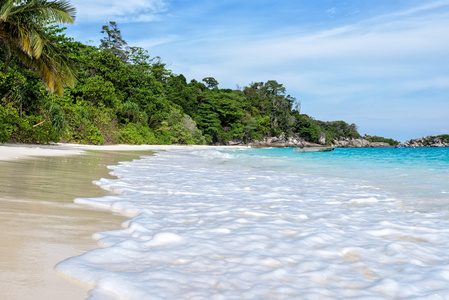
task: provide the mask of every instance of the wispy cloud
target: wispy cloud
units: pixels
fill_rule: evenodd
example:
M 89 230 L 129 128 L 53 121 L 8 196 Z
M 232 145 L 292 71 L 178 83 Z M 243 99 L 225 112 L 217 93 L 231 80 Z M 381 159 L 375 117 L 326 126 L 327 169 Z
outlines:
M 335 15 L 338 11 L 339 10 L 335 7 L 333 7 L 327 10 L 326 11 L 327 14 L 333 16 L 331 15 Z
M 449 51 L 449 37 L 442 28 L 449 28 L 449 17 L 445 14 L 422 18 L 409 18 L 387 22 L 374 23 L 370 20 L 348 26 L 304 34 L 295 34 L 289 33 L 267 38 L 267 34 L 241 37 L 236 34 L 208 39 L 192 40 L 181 49 L 167 45 L 171 50 L 163 51 L 173 57 L 190 56 L 192 61 L 197 57 L 197 62 L 205 67 L 210 62 L 210 70 L 226 69 L 235 70 L 236 68 L 249 70 L 258 69 L 262 66 L 271 72 L 284 69 L 287 73 L 296 67 L 298 75 L 311 70 L 315 73 L 320 70 L 337 77 L 346 76 L 362 76 L 366 78 L 404 76 L 414 67 L 419 68 L 422 64 L 426 65 L 434 61 L 436 54 L 443 55 Z M 332 69 L 341 69 L 341 72 L 332 73 Z M 216 65 L 222 61 L 223 65 Z M 409 60 L 415 60 L 412 64 Z
M 415 14 L 420 13 L 427 12 L 433 10 L 437 10 L 447 7 L 445 8 L 449 7 L 449 1 L 447 0 L 436 0 L 432 1 L 427 1 L 426 3 L 403 10 L 380 16 L 380 18 L 393 18 L 404 17 L 412 15 L 417 15 Z
M 145 22 L 157 20 L 159 18 L 159 14 L 166 12 L 168 4 L 165 0 L 83 0 L 72 0 L 71 3 L 77 8 L 77 22 L 91 23 L 102 22 L 106 20 L 118 20 L 124 23 L 127 22 Z

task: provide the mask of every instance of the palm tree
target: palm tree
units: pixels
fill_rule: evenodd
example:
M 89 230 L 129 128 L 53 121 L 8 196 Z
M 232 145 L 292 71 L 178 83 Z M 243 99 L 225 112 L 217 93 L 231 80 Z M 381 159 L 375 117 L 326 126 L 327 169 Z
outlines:
M 60 96 L 63 94 L 65 85 L 74 87 L 76 80 L 76 76 L 61 47 L 55 43 L 51 43 L 49 38 L 45 31 L 46 25 L 53 23 L 73 23 L 75 16 L 75 8 L 70 5 L 69 1 L 59 0 L 54 1 L 40 0 L 0 0 L 0 47 L 5 56 L 4 67 L 4 72 L 7 71 L 12 56 L 16 57 L 25 65 L 34 70 L 45 83 L 51 92 L 57 92 Z

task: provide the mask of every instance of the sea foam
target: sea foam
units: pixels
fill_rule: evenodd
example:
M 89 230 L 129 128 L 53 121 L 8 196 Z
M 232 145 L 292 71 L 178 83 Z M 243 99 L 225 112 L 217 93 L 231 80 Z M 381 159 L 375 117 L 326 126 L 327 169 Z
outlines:
M 113 171 L 121 179 L 102 179 L 96 182 L 103 188 L 121 193 L 120 195 L 76 200 L 76 202 L 108 209 L 128 215 L 131 219 L 123 224 L 124 229 L 97 233 L 93 236 L 105 247 L 90 251 L 80 256 L 67 259 L 56 266 L 58 272 L 92 286 L 91 299 L 332 299 L 340 298 L 369 299 L 399 298 L 416 299 L 444 299 L 449 297 L 449 219 L 446 211 L 440 209 L 422 211 L 405 208 L 402 199 L 394 198 L 388 193 L 364 181 L 303 174 L 299 171 L 276 168 L 276 164 L 282 163 L 282 157 L 269 161 L 233 152 L 181 151 L 158 152 L 156 156 L 114 166 Z M 247 159 L 262 160 L 258 168 L 243 163 Z

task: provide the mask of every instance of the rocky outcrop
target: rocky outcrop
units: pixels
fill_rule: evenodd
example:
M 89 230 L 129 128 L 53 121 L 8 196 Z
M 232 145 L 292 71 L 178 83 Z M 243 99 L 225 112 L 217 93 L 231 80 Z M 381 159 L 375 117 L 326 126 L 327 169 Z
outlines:
M 261 140 L 253 140 L 247 145 L 253 147 L 320 147 L 325 146 L 325 134 L 321 135 L 320 134 L 319 143 L 312 143 L 306 141 L 298 135 L 290 137 L 286 137 L 282 135 L 278 137 L 267 137 Z M 341 138 L 339 140 L 335 140 L 330 146 L 340 148 L 351 148 L 374 147 L 391 147 L 389 144 L 381 142 L 369 142 L 368 140 L 361 138 L 357 139 Z M 237 141 L 231 141 L 226 143 L 229 145 L 241 145 L 244 143 Z
M 334 147 L 355 148 L 376 147 L 376 148 L 381 147 L 391 147 L 388 143 L 380 142 L 370 142 L 367 140 L 362 138 L 356 139 L 350 138 L 352 139 L 346 138 L 340 138 L 339 140 L 335 140 L 332 144 L 331 146 Z
M 299 137 L 299 136 L 290 137 L 286 137 L 283 135 L 279 136 L 281 137 L 267 137 L 259 141 L 260 140 L 252 140 L 248 145 L 252 147 L 307 147 L 320 146 L 322 145 L 314 144 L 305 141 L 304 139 Z
M 400 146 L 409 147 L 449 147 L 449 142 L 442 141 L 440 138 L 431 136 L 421 137 L 423 138 L 412 139 L 403 143 L 399 144 Z
M 326 141 L 326 134 L 322 132 L 320 132 L 320 136 L 318 142 L 319 144 L 324 145 L 325 145 Z
M 243 141 L 239 140 L 231 140 L 233 141 L 228 141 L 227 140 L 226 145 L 231 146 L 240 146 L 244 145 Z M 222 144 L 217 143 L 219 144 L 215 144 L 219 146 L 220 145 Z
M 259 141 L 254 140 L 247 144 L 252 147 L 320 147 L 325 146 L 325 136 L 324 134 L 319 137 L 319 143 L 311 143 L 306 141 L 298 135 L 291 137 L 286 137 L 282 135 L 278 137 L 267 137 Z M 384 142 L 371 142 L 366 139 L 371 136 L 365 136 L 365 138 L 360 138 L 356 139 L 352 138 L 341 138 L 338 140 L 334 140 L 330 146 L 337 148 L 363 148 L 370 147 L 374 148 L 389 147 L 393 147 L 389 144 Z M 429 136 L 421 138 L 414 139 L 398 144 L 398 146 L 411 147 L 449 147 L 449 140 L 443 137 L 443 139 L 435 136 Z M 244 143 L 240 141 L 232 141 L 227 143 L 229 145 L 243 145 Z
M 382 147 L 393 147 L 389 144 L 384 142 L 370 142 L 369 147 L 377 148 Z

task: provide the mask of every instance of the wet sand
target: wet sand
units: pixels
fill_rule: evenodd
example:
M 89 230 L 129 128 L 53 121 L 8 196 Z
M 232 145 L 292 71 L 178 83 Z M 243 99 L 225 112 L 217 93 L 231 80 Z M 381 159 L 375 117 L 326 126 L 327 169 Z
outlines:
M 120 161 L 132 160 L 142 155 L 150 155 L 152 151 L 84 151 L 65 149 L 60 153 L 56 151 L 52 152 L 45 148 L 31 149 L 33 154 L 42 155 L 53 155 L 76 154 L 69 156 L 28 157 L 30 147 L 9 146 L 8 155 L 0 156 L 0 223 L 2 227 L 0 234 L 0 299 L 42 299 L 59 300 L 84 299 L 88 297 L 87 292 L 89 287 L 82 287 L 67 279 L 61 277 L 54 272 L 53 267 L 60 261 L 98 247 L 91 236 L 96 231 L 118 229 L 126 218 L 109 212 L 90 209 L 73 203 L 73 198 L 102 196 L 110 194 L 92 183 L 92 180 L 111 177 L 106 166 L 116 164 Z

